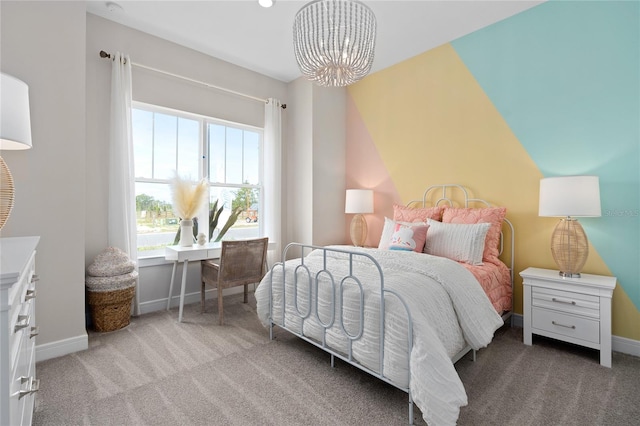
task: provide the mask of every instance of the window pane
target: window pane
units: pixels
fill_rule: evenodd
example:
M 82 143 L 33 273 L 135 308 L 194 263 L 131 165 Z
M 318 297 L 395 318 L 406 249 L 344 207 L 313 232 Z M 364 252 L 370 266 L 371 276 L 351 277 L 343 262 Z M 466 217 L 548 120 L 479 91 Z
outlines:
M 179 221 L 173 212 L 171 198 L 171 194 L 169 184 L 163 183 L 148 183 L 136 182 L 136 206 L 138 251 L 142 252 L 157 249 L 172 244 L 179 228 Z
M 259 237 L 260 233 L 259 228 L 258 202 L 259 198 L 259 189 L 237 188 L 219 187 L 211 186 L 210 191 L 211 196 L 210 203 L 210 210 L 217 199 L 218 201 L 217 209 L 224 205 L 224 209 L 220 216 L 215 230 L 210 230 L 213 234 L 213 239 L 215 240 L 221 229 L 225 226 L 231 215 L 233 207 L 241 206 L 242 209 L 236 220 L 228 231 L 224 234 L 223 239 L 241 239 Z M 248 209 L 244 207 L 248 205 Z
M 210 182 L 225 183 L 225 159 L 226 155 L 225 144 L 225 126 L 210 124 L 208 125 L 209 147 L 209 170 L 208 174 Z
M 226 140 L 227 155 L 226 158 L 226 183 L 238 184 L 242 184 L 243 168 L 243 130 L 227 127 Z
M 178 117 L 178 172 L 180 176 L 194 180 L 198 180 L 199 172 L 199 167 L 200 153 L 199 148 L 200 142 L 199 125 L 198 121 Z
M 153 140 L 153 112 L 134 109 L 132 111 L 132 133 L 134 148 L 135 172 L 135 176 L 139 178 L 152 178 Z
M 259 167 L 260 149 L 260 136 L 258 133 L 249 131 L 244 131 L 244 170 L 243 183 L 255 185 L 259 184 L 260 166 Z
M 159 113 L 155 113 L 154 128 L 154 178 L 159 179 L 171 179 L 174 175 L 176 171 L 177 127 L 177 117 Z

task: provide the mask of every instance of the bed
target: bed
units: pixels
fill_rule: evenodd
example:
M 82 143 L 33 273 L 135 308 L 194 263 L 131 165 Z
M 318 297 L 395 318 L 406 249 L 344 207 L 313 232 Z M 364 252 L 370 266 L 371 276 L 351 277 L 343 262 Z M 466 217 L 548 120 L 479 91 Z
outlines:
M 434 185 L 426 189 L 421 199 L 404 206 L 394 205 L 393 219 L 385 217 L 385 225 L 377 248 L 361 248 L 350 246 L 316 246 L 293 243 L 284 248 L 282 261 L 274 265 L 256 289 L 257 313 L 273 339 L 273 327 L 278 326 L 330 353 L 332 367 L 337 357 L 408 393 L 409 423 L 414 423 L 413 403 L 419 407 L 426 422 L 431 425 L 455 424 L 461 407 L 467 404 L 466 393 L 453 364 L 469 352 L 478 350 L 490 344 L 495 331 L 511 316 L 513 287 L 514 239 L 513 225 L 506 218 L 506 209 L 469 196 L 467 189 L 460 185 Z

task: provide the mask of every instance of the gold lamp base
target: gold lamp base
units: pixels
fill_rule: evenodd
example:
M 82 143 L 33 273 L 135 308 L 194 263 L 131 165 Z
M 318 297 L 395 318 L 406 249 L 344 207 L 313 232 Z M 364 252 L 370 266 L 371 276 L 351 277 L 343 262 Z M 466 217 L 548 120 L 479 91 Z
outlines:
M 368 230 L 367 224 L 366 220 L 362 214 L 356 214 L 353 218 L 350 225 L 350 234 L 353 245 L 357 247 L 363 247 L 366 241 Z
M 565 277 L 580 277 L 580 273 L 588 257 L 588 239 L 580 223 L 575 219 L 568 217 L 561 220 L 556 226 L 552 234 L 551 245 L 552 256 L 560 271 L 560 276 Z

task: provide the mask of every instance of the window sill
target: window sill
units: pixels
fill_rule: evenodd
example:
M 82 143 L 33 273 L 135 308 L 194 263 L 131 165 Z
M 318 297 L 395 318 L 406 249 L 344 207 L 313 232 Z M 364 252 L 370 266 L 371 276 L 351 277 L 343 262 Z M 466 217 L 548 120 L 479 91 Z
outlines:
M 172 264 L 174 262 L 166 260 L 164 255 L 157 254 L 155 255 L 151 255 L 138 257 L 138 267 L 141 268 L 157 266 L 164 265 Z

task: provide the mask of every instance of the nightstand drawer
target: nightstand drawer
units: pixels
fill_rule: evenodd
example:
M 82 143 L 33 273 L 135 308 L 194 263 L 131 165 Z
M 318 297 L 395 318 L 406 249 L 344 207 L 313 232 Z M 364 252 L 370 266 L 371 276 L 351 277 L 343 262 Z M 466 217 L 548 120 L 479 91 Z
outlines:
M 599 329 L 600 325 L 599 321 L 567 314 L 543 308 L 534 307 L 532 310 L 532 325 L 533 329 L 542 330 L 598 344 L 600 343 L 600 336 Z
M 597 296 L 559 290 L 544 288 L 536 288 L 532 288 L 532 305 L 535 306 L 588 317 L 598 320 L 600 317 L 600 302 Z

